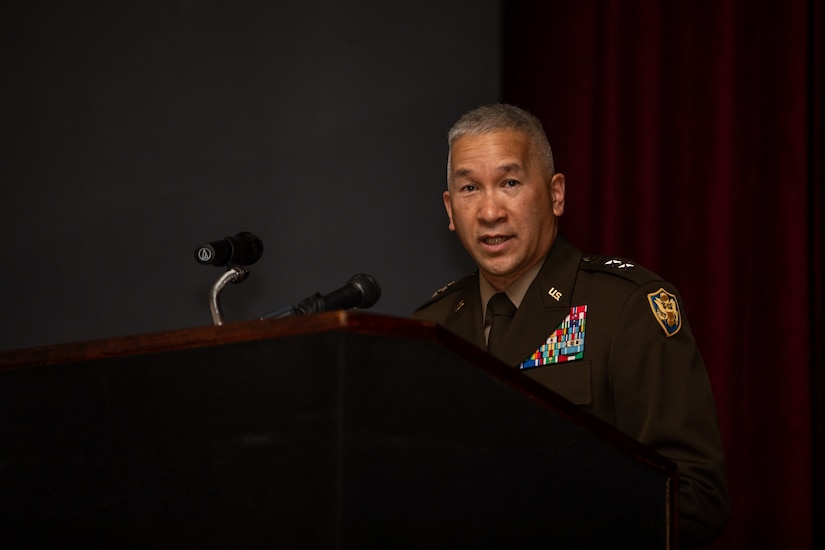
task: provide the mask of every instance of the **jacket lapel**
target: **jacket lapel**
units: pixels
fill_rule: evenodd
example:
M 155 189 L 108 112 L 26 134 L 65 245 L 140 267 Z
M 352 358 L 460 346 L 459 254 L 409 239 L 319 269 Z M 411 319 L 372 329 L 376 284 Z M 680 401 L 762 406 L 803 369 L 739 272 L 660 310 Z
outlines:
M 517 366 L 539 348 L 570 312 L 572 292 L 582 254 L 559 234 L 538 275 L 529 288 L 509 328 L 507 349 L 499 358 L 509 365 Z M 483 348 L 483 334 L 481 340 Z
M 473 344 L 484 349 L 486 348 L 484 339 L 483 328 L 481 324 L 482 315 L 481 310 L 479 285 L 478 280 L 479 275 L 477 271 L 473 276 L 466 280 L 462 288 L 455 291 L 452 296 L 451 310 L 443 324 L 443 326 Z

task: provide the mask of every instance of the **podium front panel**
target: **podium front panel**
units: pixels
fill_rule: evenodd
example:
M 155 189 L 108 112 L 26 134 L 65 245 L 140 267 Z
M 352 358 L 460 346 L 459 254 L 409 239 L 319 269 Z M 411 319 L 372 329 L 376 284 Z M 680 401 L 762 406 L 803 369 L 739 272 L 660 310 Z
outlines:
M 9 540 L 33 545 L 75 543 L 100 545 L 297 546 L 331 548 L 463 546 L 492 547 L 558 544 L 581 547 L 615 546 L 620 541 L 633 541 L 633 548 L 666 548 L 671 540 L 671 474 L 622 449 L 551 404 L 508 373 L 497 375 L 498 364 L 479 369 L 476 356 L 445 347 L 441 339 L 344 328 L 51 364 L 0 370 L 0 525 Z

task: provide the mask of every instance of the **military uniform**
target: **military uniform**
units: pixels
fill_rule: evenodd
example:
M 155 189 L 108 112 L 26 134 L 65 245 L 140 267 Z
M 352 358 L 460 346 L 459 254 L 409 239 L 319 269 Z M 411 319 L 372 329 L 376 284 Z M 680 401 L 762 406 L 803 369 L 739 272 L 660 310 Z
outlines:
M 685 545 L 713 539 L 721 531 L 728 514 L 728 499 L 724 471 L 724 457 L 709 379 L 689 326 L 678 306 L 681 301 L 676 290 L 656 275 L 625 260 L 584 255 L 559 235 L 508 328 L 506 350 L 498 357 L 608 423 L 674 461 L 680 469 L 680 538 Z M 432 299 L 417 310 L 413 317 L 434 321 L 476 345 L 485 349 L 478 272 L 437 292 Z

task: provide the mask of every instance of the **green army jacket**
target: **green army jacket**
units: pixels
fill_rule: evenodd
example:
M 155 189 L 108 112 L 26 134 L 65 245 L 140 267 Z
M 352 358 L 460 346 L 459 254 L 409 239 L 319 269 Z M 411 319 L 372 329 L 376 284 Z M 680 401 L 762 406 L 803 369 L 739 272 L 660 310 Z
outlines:
M 507 348 L 498 358 L 517 368 L 544 346 L 545 356 L 558 338 L 567 338 L 556 328 L 569 325 L 571 311 L 582 311 L 586 305 L 586 313 L 576 327 L 582 332 L 567 356 L 539 359 L 548 364 L 522 369 L 523 373 L 675 462 L 680 471 L 680 542 L 688 546 L 712 540 L 721 532 L 728 515 L 728 498 L 724 469 L 724 456 L 708 374 L 688 323 L 678 306 L 682 302 L 676 289 L 650 271 L 623 259 L 585 256 L 559 235 L 514 317 L 507 334 Z M 479 347 L 485 348 L 478 272 L 443 288 L 413 314 L 415 318 L 434 321 Z

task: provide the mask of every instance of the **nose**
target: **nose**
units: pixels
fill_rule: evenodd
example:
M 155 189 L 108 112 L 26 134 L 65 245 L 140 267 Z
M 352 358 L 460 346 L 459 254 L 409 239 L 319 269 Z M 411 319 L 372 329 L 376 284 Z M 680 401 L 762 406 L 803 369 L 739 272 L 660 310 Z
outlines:
M 478 218 L 480 222 L 492 225 L 501 221 L 506 218 L 506 210 L 501 202 L 498 198 L 495 193 L 487 192 L 489 193 L 484 193 L 480 199 L 478 214 Z

